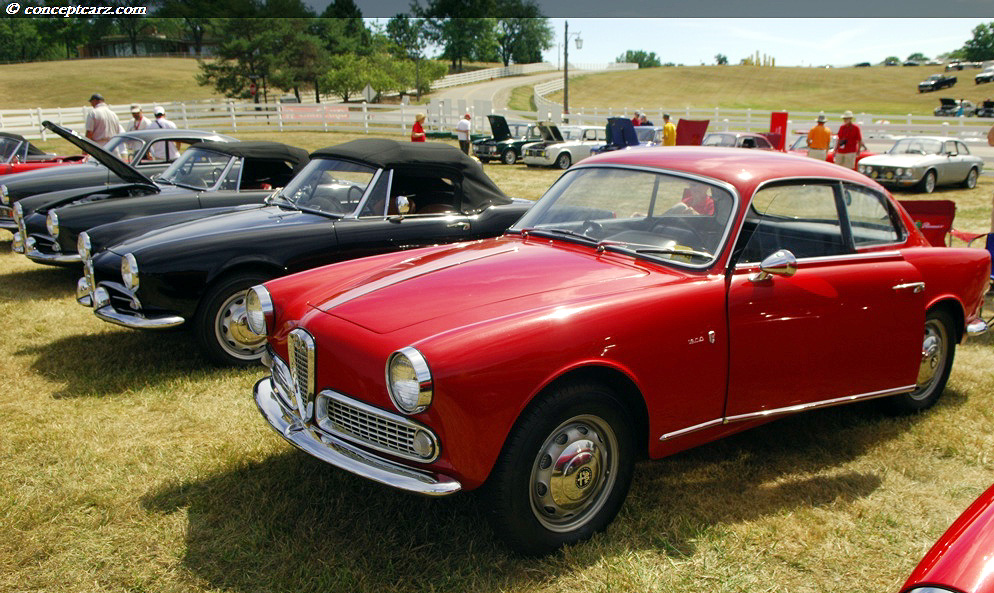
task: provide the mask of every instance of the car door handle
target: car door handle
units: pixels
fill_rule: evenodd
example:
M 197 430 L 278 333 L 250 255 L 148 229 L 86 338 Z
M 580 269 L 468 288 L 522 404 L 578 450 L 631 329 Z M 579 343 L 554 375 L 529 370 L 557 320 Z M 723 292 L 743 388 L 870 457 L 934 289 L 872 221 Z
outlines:
M 453 223 L 447 225 L 448 228 L 457 228 L 463 230 L 469 230 L 470 226 L 470 223 L 465 221 L 461 221 Z
M 914 283 L 909 283 L 896 285 L 891 288 L 896 291 L 905 290 L 911 290 L 915 294 L 923 292 L 925 288 L 925 282 L 916 282 Z

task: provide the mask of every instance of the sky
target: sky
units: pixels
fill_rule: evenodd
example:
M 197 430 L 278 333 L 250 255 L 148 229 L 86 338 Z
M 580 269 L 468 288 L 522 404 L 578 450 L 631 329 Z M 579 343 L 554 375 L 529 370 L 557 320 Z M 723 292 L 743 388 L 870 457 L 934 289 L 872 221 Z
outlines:
M 714 64 L 717 53 L 727 56 L 730 64 L 738 64 L 741 59 L 759 53 L 774 57 L 778 66 L 849 66 L 861 62 L 879 63 L 889 56 L 896 56 L 903 60 L 912 53 L 919 52 L 930 58 L 959 48 L 972 37 L 972 31 L 977 25 L 994 21 L 994 10 L 990 10 L 992 16 L 988 18 L 940 19 L 932 18 L 877 19 L 855 18 L 550 18 L 557 45 L 544 53 L 545 60 L 554 64 L 561 62 L 564 22 L 568 21 L 571 41 L 569 56 L 571 64 L 612 62 L 628 49 L 655 52 L 661 61 L 687 65 Z M 582 48 L 578 50 L 573 39 L 575 31 L 580 33 Z M 901 2 L 895 2 L 895 9 L 900 10 Z

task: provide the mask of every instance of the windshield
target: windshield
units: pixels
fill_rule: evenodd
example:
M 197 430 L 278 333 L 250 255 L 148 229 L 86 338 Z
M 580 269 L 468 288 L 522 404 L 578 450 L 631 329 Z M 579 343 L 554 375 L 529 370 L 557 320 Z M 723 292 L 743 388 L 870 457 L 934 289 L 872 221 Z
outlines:
M 702 146 L 718 146 L 735 147 L 735 136 L 731 134 L 709 134 L 703 139 Z
M 640 143 L 647 143 L 656 141 L 656 137 L 657 131 L 652 128 L 639 127 L 635 128 L 637 137 Z
M 908 138 L 897 141 L 895 144 L 888 152 L 890 154 L 940 154 L 942 145 L 941 141 L 933 139 L 917 138 Z
M 160 175 L 159 180 L 166 183 L 196 189 L 207 189 L 214 188 L 223 177 L 229 163 L 233 160 L 241 160 L 233 156 L 199 148 L 191 148 L 186 151 Z M 237 186 L 237 177 L 233 183 L 225 184 Z M 224 187 L 223 189 L 237 189 L 237 187 Z
M 5 137 L 0 137 L 0 163 L 7 163 L 14 157 L 22 143 L 20 141 L 13 138 Z
M 612 250 L 619 250 L 690 266 L 703 267 L 713 262 L 727 233 L 734 204 L 733 194 L 723 188 L 696 180 L 653 171 L 593 167 L 572 170 L 563 175 L 512 229 L 541 236 L 566 237 Z
M 127 163 L 131 163 L 138 157 L 140 152 L 144 145 L 143 141 L 127 136 L 119 135 L 110 139 L 102 148 Z
M 319 211 L 329 214 L 344 216 L 355 211 L 376 171 L 374 167 L 357 163 L 327 158 L 316 158 L 308 163 L 305 168 L 288 183 L 278 196 L 299 208 Z

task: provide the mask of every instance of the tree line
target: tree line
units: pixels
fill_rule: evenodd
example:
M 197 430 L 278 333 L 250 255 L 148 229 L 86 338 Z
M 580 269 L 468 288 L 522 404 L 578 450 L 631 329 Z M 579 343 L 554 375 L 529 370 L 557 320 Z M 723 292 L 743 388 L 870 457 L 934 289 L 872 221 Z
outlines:
M 399 13 L 384 24 L 368 26 L 354 0 L 334 0 L 320 15 L 301 0 L 158 0 L 148 1 L 114 0 L 110 4 L 149 6 L 150 16 L 111 18 L 17 18 L 0 20 L 0 62 L 22 62 L 79 57 L 79 48 L 115 35 L 131 45 L 131 53 L 138 56 L 140 43 L 152 37 L 186 40 L 198 56 L 209 43 L 210 53 L 202 58 L 197 81 L 229 97 L 245 98 L 267 94 L 272 89 L 294 93 L 299 101 L 302 93 L 312 93 L 319 102 L 321 94 L 331 93 L 348 100 L 359 95 L 369 85 L 377 94 L 413 92 L 418 95 L 428 91 L 433 81 L 452 72 L 462 72 L 466 62 L 532 63 L 542 60 L 542 51 L 552 47 L 553 30 L 533 0 L 473 0 L 414 0 L 409 14 Z M 22 5 L 64 5 L 64 0 L 48 1 L 25 0 Z

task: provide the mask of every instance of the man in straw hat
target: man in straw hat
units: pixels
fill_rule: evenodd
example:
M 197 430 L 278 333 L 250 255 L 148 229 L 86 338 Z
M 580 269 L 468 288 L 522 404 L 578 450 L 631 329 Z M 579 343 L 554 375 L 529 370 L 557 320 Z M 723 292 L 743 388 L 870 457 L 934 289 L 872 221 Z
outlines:
M 860 151 L 866 149 L 866 145 L 863 142 L 860 129 L 856 124 L 852 123 L 853 115 L 851 111 L 848 110 L 843 113 L 842 118 L 844 123 L 839 129 L 837 134 L 838 138 L 838 145 L 836 151 L 834 163 L 850 169 L 855 169 L 857 157 Z
M 831 130 L 825 125 L 826 117 L 824 114 L 819 114 L 816 125 L 809 130 L 807 137 L 808 156 L 820 160 L 826 160 L 831 139 Z

